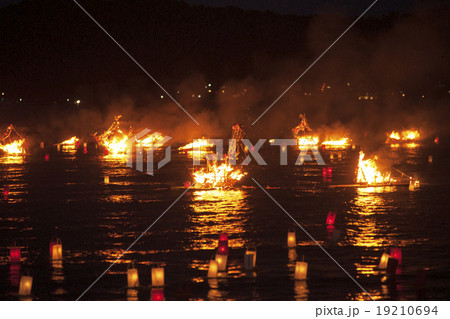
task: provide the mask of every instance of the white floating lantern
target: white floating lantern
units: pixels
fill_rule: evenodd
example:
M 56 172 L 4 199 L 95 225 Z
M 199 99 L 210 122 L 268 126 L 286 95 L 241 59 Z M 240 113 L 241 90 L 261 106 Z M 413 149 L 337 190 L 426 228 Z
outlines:
M 380 259 L 380 261 L 378 267 L 379 269 L 384 270 L 388 267 L 387 266 L 390 255 L 386 253 L 383 253 Z
M 218 271 L 222 272 L 226 271 L 227 265 L 227 255 L 224 255 L 216 254 L 215 259 L 217 261 L 218 267 Z
M 162 267 L 154 267 L 156 268 L 152 268 L 152 286 L 157 287 L 163 287 L 164 285 L 164 268 Z
M 104 184 L 109 184 L 109 176 L 107 175 L 105 176 L 104 177 Z
M 51 242 L 50 245 L 50 258 L 53 260 L 62 260 L 62 244 L 60 239 L 58 237 L 56 240 Z
M 218 262 L 215 260 L 210 260 L 210 262 L 208 272 L 208 278 L 215 278 L 217 277 L 218 269 Z
M 290 248 L 296 247 L 296 236 L 295 229 L 291 228 L 288 229 L 287 240 L 287 246 Z
M 127 271 L 127 275 L 128 287 L 131 288 L 135 288 L 139 287 L 139 281 L 138 270 L 135 268 L 129 268 Z
M 19 293 L 19 295 L 24 296 L 30 296 L 31 294 L 32 287 L 33 277 L 29 276 L 22 276 L 20 280 Z
M 252 246 L 250 247 L 249 247 L 245 253 L 244 258 L 244 265 L 246 270 L 252 270 L 256 265 L 256 258 L 257 256 L 256 247 Z
M 306 280 L 307 275 L 308 263 L 303 261 L 297 261 L 295 265 L 295 280 Z

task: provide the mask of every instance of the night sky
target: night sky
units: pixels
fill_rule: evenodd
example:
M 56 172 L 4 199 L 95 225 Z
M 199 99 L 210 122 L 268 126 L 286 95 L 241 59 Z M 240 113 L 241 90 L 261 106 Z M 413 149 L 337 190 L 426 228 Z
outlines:
M 207 6 L 218 7 L 235 6 L 247 10 L 271 11 L 282 14 L 309 15 L 324 11 L 337 9 L 350 14 L 356 15 L 364 11 L 374 0 L 301 0 L 297 1 L 285 0 L 186 0 L 185 2 L 192 4 L 199 4 Z M 405 12 L 417 7 L 429 6 L 433 7 L 447 2 L 443 0 L 431 0 L 427 1 L 409 0 L 379 0 L 369 14 L 376 15 L 382 15 L 394 11 Z M 0 7 L 19 2 L 21 0 L 1 0 Z

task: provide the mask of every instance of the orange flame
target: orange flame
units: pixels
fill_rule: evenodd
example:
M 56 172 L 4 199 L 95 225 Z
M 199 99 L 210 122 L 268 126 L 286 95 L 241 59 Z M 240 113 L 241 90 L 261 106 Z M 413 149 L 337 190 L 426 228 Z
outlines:
M 17 140 L 9 144 L 3 145 L 0 144 L 0 149 L 4 151 L 6 154 L 11 155 L 17 155 L 24 154 L 25 152 L 23 145 L 25 141 L 24 139 L 20 140 Z
M 75 136 L 71 137 L 73 138 L 64 141 L 59 144 L 61 145 L 75 145 L 79 140 L 80 139 Z
M 220 165 L 212 165 L 207 168 L 205 168 L 195 171 L 193 174 L 194 179 L 196 184 L 200 184 L 201 187 L 209 188 L 213 188 L 232 187 L 235 183 L 243 178 L 247 173 L 241 171 L 241 170 L 233 168 L 231 165 L 224 163 Z
M 362 183 L 370 185 L 383 184 L 392 182 L 396 181 L 390 178 L 390 173 L 383 174 L 379 171 L 375 162 L 377 160 L 377 156 L 373 159 L 364 159 L 365 154 L 360 150 L 359 157 L 358 170 L 357 179 L 357 183 Z

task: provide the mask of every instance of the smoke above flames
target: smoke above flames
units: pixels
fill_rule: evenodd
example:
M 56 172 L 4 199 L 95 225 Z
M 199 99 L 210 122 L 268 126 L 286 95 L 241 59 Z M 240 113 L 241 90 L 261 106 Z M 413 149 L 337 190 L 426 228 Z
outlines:
M 448 87 L 449 60 L 447 46 L 450 42 L 445 30 L 448 26 L 447 15 L 425 10 L 419 10 L 394 19 L 383 18 L 379 20 L 380 25 L 371 21 L 371 27 L 366 29 L 367 21 L 352 29 L 320 60 L 256 123 L 251 125 L 347 27 L 355 19 L 338 14 L 320 14 L 310 19 L 304 49 L 295 56 L 280 59 L 271 57 L 261 52 L 254 52 L 252 73 L 242 77 L 226 80 L 207 86 L 212 81 L 200 72 L 182 80 L 169 84 L 161 83 L 200 125 L 195 124 L 163 91 L 160 95 L 143 91 L 126 94 L 109 99 L 108 92 L 97 92 L 105 96 L 103 106 L 82 104 L 76 114 L 59 117 L 48 117 L 38 125 L 34 133 L 38 139 L 52 139 L 56 142 L 75 135 L 86 138 L 95 132 L 101 133 L 108 128 L 117 114 L 123 115 L 122 128 L 132 125 L 137 130 L 148 128 L 173 137 L 174 142 L 184 143 L 196 138 L 226 138 L 231 136 L 231 126 L 237 122 L 244 123 L 244 129 L 251 138 L 291 138 L 291 128 L 299 123 L 299 113 L 305 113 L 314 132 L 326 136 L 349 136 L 356 144 L 377 145 L 384 142 L 386 131 L 404 128 L 414 128 L 422 131 L 422 136 L 448 135 L 448 95 L 438 94 L 442 87 Z

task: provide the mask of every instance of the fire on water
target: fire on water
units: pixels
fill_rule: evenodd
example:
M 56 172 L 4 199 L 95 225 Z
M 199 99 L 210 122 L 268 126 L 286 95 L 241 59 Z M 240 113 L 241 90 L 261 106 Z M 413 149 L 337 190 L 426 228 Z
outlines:
M 210 165 L 209 164 L 207 168 L 203 168 L 193 172 L 193 176 L 196 184 L 203 188 L 222 188 L 233 187 L 235 183 L 243 178 L 247 173 L 243 172 L 240 170 L 231 166 L 230 164 L 224 163 L 220 165 L 216 164 Z
M 75 136 L 73 136 L 73 137 L 60 143 L 60 145 L 67 145 L 71 146 L 77 144 L 75 143 L 79 142 L 79 138 L 78 138 Z
M 357 177 L 357 183 L 360 183 L 370 185 L 379 185 L 388 184 L 396 181 L 390 177 L 390 173 L 383 174 L 379 171 L 375 162 L 377 160 L 377 156 L 373 159 L 364 159 L 365 155 L 361 150 L 359 156 L 358 170 Z
M 0 144 L 0 149 L 8 155 L 20 155 L 25 153 L 25 151 L 23 147 L 23 145 L 25 141 L 24 139 L 20 140 L 17 140 L 11 143 L 4 145 Z

